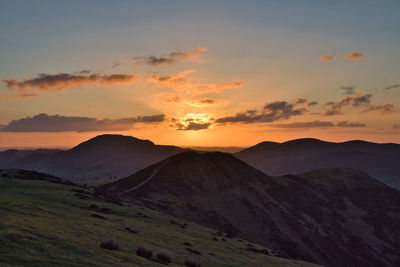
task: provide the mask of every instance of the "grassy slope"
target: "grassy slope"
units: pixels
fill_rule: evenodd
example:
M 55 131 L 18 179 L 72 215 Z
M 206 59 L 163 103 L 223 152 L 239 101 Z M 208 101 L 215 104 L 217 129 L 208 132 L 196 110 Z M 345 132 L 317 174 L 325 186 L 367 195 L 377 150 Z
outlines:
M 247 251 L 245 249 L 248 242 L 226 237 L 225 243 L 220 236 L 215 236 L 215 231 L 189 222 L 187 229 L 182 229 L 179 225 L 171 223 L 171 219 L 183 225 L 183 221 L 140 206 L 121 206 L 95 199 L 80 199 L 72 189 L 81 189 L 74 186 L 50 183 L 46 181 L 36 181 L 8 178 L 2 177 L 2 170 L 0 172 L 0 265 L 51 266 L 164 266 L 153 260 L 149 260 L 136 256 L 135 252 L 138 246 L 142 245 L 152 249 L 153 253 L 162 251 L 171 254 L 173 262 L 171 266 L 179 266 L 189 259 L 199 262 L 204 266 L 316 266 L 307 263 L 288 260 Z M 122 242 L 122 250 L 118 251 L 105 250 L 99 247 L 100 241 L 113 236 Z M 95 212 L 87 208 L 92 204 L 111 209 L 111 212 Z M 186 250 L 185 242 L 190 242 L 194 250 L 200 251 L 202 255 L 196 255 Z M 93 213 L 103 214 L 108 220 L 91 217 Z M 126 227 L 136 230 L 137 234 L 130 233 Z M 217 237 L 219 241 L 212 240 L 213 237 Z M 254 244 L 257 249 L 263 248 Z

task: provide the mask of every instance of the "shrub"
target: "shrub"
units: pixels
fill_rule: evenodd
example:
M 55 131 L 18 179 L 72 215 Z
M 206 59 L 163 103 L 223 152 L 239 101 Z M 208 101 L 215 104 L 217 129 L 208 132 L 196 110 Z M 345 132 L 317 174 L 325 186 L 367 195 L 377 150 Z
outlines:
M 147 249 L 141 246 L 137 249 L 136 254 L 137 255 L 148 259 L 151 258 L 153 253 L 152 252 L 150 249 Z
M 89 207 L 89 209 L 96 210 L 98 209 L 98 206 L 94 204 L 91 204 Z
M 133 229 L 129 227 L 127 227 L 124 229 L 133 234 L 138 234 L 138 231 Z
M 109 208 L 108 208 L 103 207 L 99 209 L 100 212 L 109 213 L 113 211 Z
M 186 250 L 192 253 L 197 255 L 201 255 L 201 252 L 191 248 L 186 248 Z
M 192 267 L 201 267 L 201 264 L 194 261 L 188 260 L 185 261 L 185 266 Z
M 101 219 L 106 220 L 108 219 L 104 216 L 96 213 L 94 213 L 90 215 L 92 216 L 92 217 Z
M 121 244 L 119 240 L 115 239 L 106 239 L 101 242 L 100 247 L 104 249 L 115 250 L 120 250 L 121 248 Z
M 158 252 L 160 253 L 157 253 L 156 257 L 160 260 L 165 263 L 171 263 L 172 261 L 171 256 L 166 253 L 162 252 Z

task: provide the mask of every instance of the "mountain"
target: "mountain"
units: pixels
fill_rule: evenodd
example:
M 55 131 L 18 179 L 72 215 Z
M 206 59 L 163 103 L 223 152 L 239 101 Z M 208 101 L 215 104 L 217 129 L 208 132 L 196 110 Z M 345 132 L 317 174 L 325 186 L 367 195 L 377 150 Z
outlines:
M 91 187 L 81 186 L 41 173 L 13 169 L 15 170 L 0 170 L 0 266 L 130 266 L 166 266 L 165 262 L 158 260 L 157 254 L 169 255 L 172 261 L 170 266 L 244 266 L 301 267 L 316 267 L 316 264 L 285 259 L 268 254 L 268 248 L 235 238 L 227 238 L 224 242 L 215 230 L 175 218 L 138 205 L 121 205 L 102 199 L 96 198 Z M 120 250 L 110 250 L 102 248 L 99 244 L 110 238 L 116 239 Z M 148 259 L 137 255 L 136 250 L 142 246 L 153 252 L 153 256 Z M 213 240 L 218 237 L 218 241 Z
M 48 154 L 52 154 L 63 150 L 55 149 L 45 149 L 25 150 L 9 149 L 4 151 L 0 151 L 0 164 L 1 166 L 5 166 L 12 165 L 13 162 L 25 157 L 29 155 L 36 155 L 40 157 L 40 156 Z
M 191 151 L 178 154 L 146 168 L 130 176 L 97 188 L 97 194 L 116 198 L 133 203 L 140 203 L 157 210 L 226 232 L 229 237 L 237 236 L 270 248 L 283 257 L 308 261 L 328 266 L 398 266 L 400 262 L 400 192 L 370 177 L 365 173 L 348 168 L 322 169 L 297 175 L 287 175 L 279 177 L 271 177 L 229 154 L 217 152 L 203 153 Z
M 400 145 L 391 143 L 385 144 L 380 144 L 361 141 L 351 141 L 340 143 L 325 142 L 317 139 L 299 139 L 281 143 L 267 142 L 263 142 L 234 154 L 238 158 L 246 162 L 252 166 L 270 175 L 277 175 L 292 174 L 309 171 L 321 168 L 341 168 L 346 167 L 360 170 L 379 180 L 395 188 L 400 189 Z
M 112 177 L 123 177 L 177 153 L 184 151 L 181 147 L 156 145 L 150 141 L 138 139 L 130 136 L 116 135 L 101 135 L 84 142 L 69 150 L 43 153 L 39 150 L 31 151 L 18 151 L 16 150 L 0 152 L 0 168 L 15 168 L 32 170 L 51 174 L 66 179 L 74 181 L 79 180 L 102 179 Z M 9 154 L 15 154 L 15 157 L 9 157 Z

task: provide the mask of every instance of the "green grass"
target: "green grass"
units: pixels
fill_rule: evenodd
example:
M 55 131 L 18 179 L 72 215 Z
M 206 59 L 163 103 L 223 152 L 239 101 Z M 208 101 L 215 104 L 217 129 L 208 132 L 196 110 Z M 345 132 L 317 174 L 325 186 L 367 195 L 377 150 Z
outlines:
M 312 266 L 311 264 L 264 255 L 246 251 L 247 241 L 240 242 L 237 238 L 225 238 L 227 242 L 213 240 L 215 230 L 188 222 L 188 227 L 184 230 L 178 225 L 172 224 L 171 219 L 182 225 L 185 221 L 139 206 L 121 206 L 95 199 L 81 199 L 71 190 L 80 188 L 73 186 L 51 183 L 44 181 L 35 181 L 1 177 L 3 172 L 0 171 L 0 266 L 165 266 L 154 260 L 149 260 L 136 256 L 135 251 L 140 246 L 145 246 L 153 250 L 153 259 L 157 252 L 165 252 L 172 256 L 172 266 L 182 266 L 186 260 L 195 260 L 205 266 Z M 100 241 L 112 237 L 116 238 L 122 242 L 122 250 L 107 250 L 100 248 Z M 94 212 L 88 208 L 92 203 L 101 208 L 109 208 L 113 212 Z M 192 244 L 191 248 L 201 252 L 201 255 L 196 255 L 186 250 L 185 241 Z M 92 217 L 93 212 L 103 215 L 107 220 Z M 137 234 L 130 233 L 126 227 L 136 230 Z M 257 249 L 263 247 L 253 244 Z M 137 213 L 141 213 L 146 216 L 138 216 Z

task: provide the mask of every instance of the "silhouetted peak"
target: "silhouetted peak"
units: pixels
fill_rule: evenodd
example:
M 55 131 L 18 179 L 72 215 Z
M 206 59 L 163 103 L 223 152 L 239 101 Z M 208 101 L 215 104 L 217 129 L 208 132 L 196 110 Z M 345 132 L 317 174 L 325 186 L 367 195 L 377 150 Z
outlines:
M 153 146 L 156 145 L 152 142 L 148 140 L 144 140 L 136 138 L 131 136 L 127 136 L 115 134 L 104 134 L 95 137 L 84 142 L 83 142 L 72 149 L 73 150 L 78 150 L 88 148 L 99 147 L 97 148 L 113 146 L 114 147 L 129 147 L 139 145 L 149 146 Z
M 208 152 L 202 153 L 190 150 L 172 156 L 162 161 L 148 167 L 126 178 L 121 179 L 114 183 L 102 186 L 100 190 L 112 187 L 115 191 L 123 192 L 132 188 L 139 187 L 138 185 L 147 181 L 141 190 L 147 191 L 151 187 L 167 189 L 174 191 L 179 189 L 185 192 L 198 191 L 198 190 L 206 192 L 208 190 L 212 191 L 246 185 L 250 181 L 254 181 L 267 182 L 269 176 L 252 167 L 228 153 L 218 152 Z
M 281 144 L 291 145 L 308 144 L 313 144 L 330 143 L 318 139 L 312 138 L 299 138 L 301 139 L 296 139 L 284 142 Z

